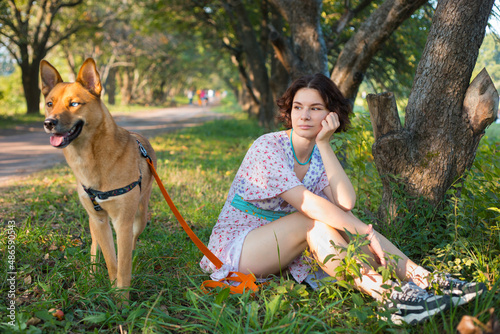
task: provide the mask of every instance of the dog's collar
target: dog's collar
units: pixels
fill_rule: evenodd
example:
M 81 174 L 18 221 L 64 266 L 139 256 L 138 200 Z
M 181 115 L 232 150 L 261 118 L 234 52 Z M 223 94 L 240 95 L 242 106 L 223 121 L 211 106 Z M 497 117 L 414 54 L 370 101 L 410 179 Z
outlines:
M 93 204 L 96 211 L 100 211 L 103 210 L 99 204 L 96 199 L 105 200 L 110 197 L 122 195 L 132 190 L 138 185 L 141 191 L 142 173 L 139 168 L 140 176 L 138 180 L 124 187 L 105 192 L 103 192 L 86 187 L 82 184 L 83 189 L 88 195 Z M 139 140 L 136 140 L 138 144 L 141 155 L 145 158 L 149 158 L 150 159 L 148 154 L 146 150 L 140 142 Z

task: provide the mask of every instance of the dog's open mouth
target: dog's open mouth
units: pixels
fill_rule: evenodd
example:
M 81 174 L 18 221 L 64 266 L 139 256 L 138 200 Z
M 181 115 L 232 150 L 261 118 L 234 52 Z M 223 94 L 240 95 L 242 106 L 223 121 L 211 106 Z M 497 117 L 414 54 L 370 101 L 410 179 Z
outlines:
M 79 136 L 82 130 L 84 123 L 81 119 L 67 132 L 62 134 L 52 134 L 50 138 L 50 142 L 52 146 L 59 148 L 63 148 L 70 144 L 71 142 Z

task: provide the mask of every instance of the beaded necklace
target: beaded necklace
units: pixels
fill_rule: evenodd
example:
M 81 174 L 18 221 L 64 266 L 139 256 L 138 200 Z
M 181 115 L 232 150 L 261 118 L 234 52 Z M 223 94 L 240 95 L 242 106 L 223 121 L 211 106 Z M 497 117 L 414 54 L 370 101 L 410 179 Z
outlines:
M 314 147 L 313 149 L 310 156 L 309 157 L 305 163 L 301 163 L 298 159 L 295 152 L 292 139 L 293 133 L 293 129 L 291 130 L 290 141 L 291 147 L 294 157 L 296 161 L 299 165 L 305 165 L 309 163 L 311 161 L 314 150 Z

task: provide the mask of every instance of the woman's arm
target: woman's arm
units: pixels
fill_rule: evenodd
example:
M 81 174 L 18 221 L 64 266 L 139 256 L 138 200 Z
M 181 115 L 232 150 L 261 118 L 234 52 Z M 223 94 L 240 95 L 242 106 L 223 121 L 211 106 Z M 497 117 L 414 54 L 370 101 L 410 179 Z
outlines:
M 333 203 L 328 200 L 309 191 L 303 186 L 298 186 L 284 192 L 280 195 L 284 200 L 300 212 L 306 216 L 313 220 L 322 222 L 332 227 L 341 231 L 345 229 L 352 233 L 367 234 L 369 230 L 368 226 L 354 216 L 350 215 Z
M 330 201 L 311 192 L 301 185 L 294 187 L 280 195 L 283 199 L 304 215 L 312 220 L 321 222 L 341 231 L 345 229 L 354 234 L 368 234 L 368 236 L 373 253 L 377 255 L 380 260 L 382 265 L 386 266 L 385 254 L 383 250 L 378 236 L 374 233 L 371 225 L 367 225 L 353 215 L 352 213 L 343 211 L 342 209 Z
M 330 139 L 334 132 L 340 125 L 337 114 L 330 112 L 322 123 L 323 128 L 318 134 L 316 140 L 316 144 L 320 152 L 329 182 L 329 187 L 325 188 L 325 195 L 334 203 L 340 207 L 343 211 L 349 211 L 353 209 L 356 201 L 356 195 L 351 182 L 344 170 L 330 145 Z

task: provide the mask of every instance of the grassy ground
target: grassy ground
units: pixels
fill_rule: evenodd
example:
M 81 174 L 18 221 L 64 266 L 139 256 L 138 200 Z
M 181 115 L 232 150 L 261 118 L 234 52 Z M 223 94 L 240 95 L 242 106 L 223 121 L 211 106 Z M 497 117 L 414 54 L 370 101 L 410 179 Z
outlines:
M 9 129 L 14 128 L 17 126 L 29 125 L 34 124 L 39 124 L 37 125 L 43 124 L 44 117 L 40 114 L 18 114 L 12 115 L 0 114 L 0 131 L 3 129 Z
M 387 314 L 368 296 L 337 283 L 329 283 L 316 292 L 285 277 L 273 280 L 253 296 L 249 294 L 228 296 L 226 289 L 205 296 L 197 287 L 209 277 L 198 267 L 201 254 L 182 230 L 155 185 L 150 207 L 151 217 L 147 228 L 141 236 L 135 253 L 130 305 L 119 308 L 113 294 L 102 258 L 97 274 L 92 277 L 89 270 L 90 235 L 85 211 L 79 203 L 71 170 L 64 165 L 42 172 L 1 190 L 0 207 L 2 270 L 0 309 L 9 306 L 11 292 L 15 300 L 15 327 L 7 326 L 9 312 L 0 314 L 0 331 L 30 333 L 154 333 L 177 332 L 210 333 L 281 333 L 336 332 L 359 333 L 389 332 L 402 333 L 454 333 L 458 323 L 464 315 L 473 316 L 485 324 L 488 320 L 490 307 L 500 316 L 499 276 L 500 270 L 500 224 L 498 204 L 499 151 L 500 141 L 494 136 L 481 142 L 475 166 L 468 177 L 461 198 L 452 196 L 450 202 L 438 211 L 423 207 L 417 212 L 408 212 L 407 218 L 383 231 L 412 258 L 432 269 L 446 270 L 462 278 L 479 280 L 486 283 L 491 291 L 467 305 L 449 310 L 418 326 L 397 326 L 379 318 Z M 151 139 L 158 156 L 158 172 L 177 207 L 202 241 L 207 242 L 237 168 L 254 139 L 263 133 L 256 123 L 237 113 L 233 119 L 218 121 Z M 375 168 L 370 158 L 371 132 L 367 115 L 359 114 L 355 128 L 342 139 L 350 144 L 346 155 L 350 166 L 349 172 L 358 193 L 358 205 L 354 212 L 367 222 L 364 208 L 375 210 L 380 198 L 380 186 Z M 52 315 L 54 309 L 63 311 L 64 317 L 60 319 Z M 10 279 L 14 274 L 15 290 L 11 291 Z M 9 236 L 15 232 L 16 238 L 9 245 Z M 2 256 L 12 249 L 15 257 Z

